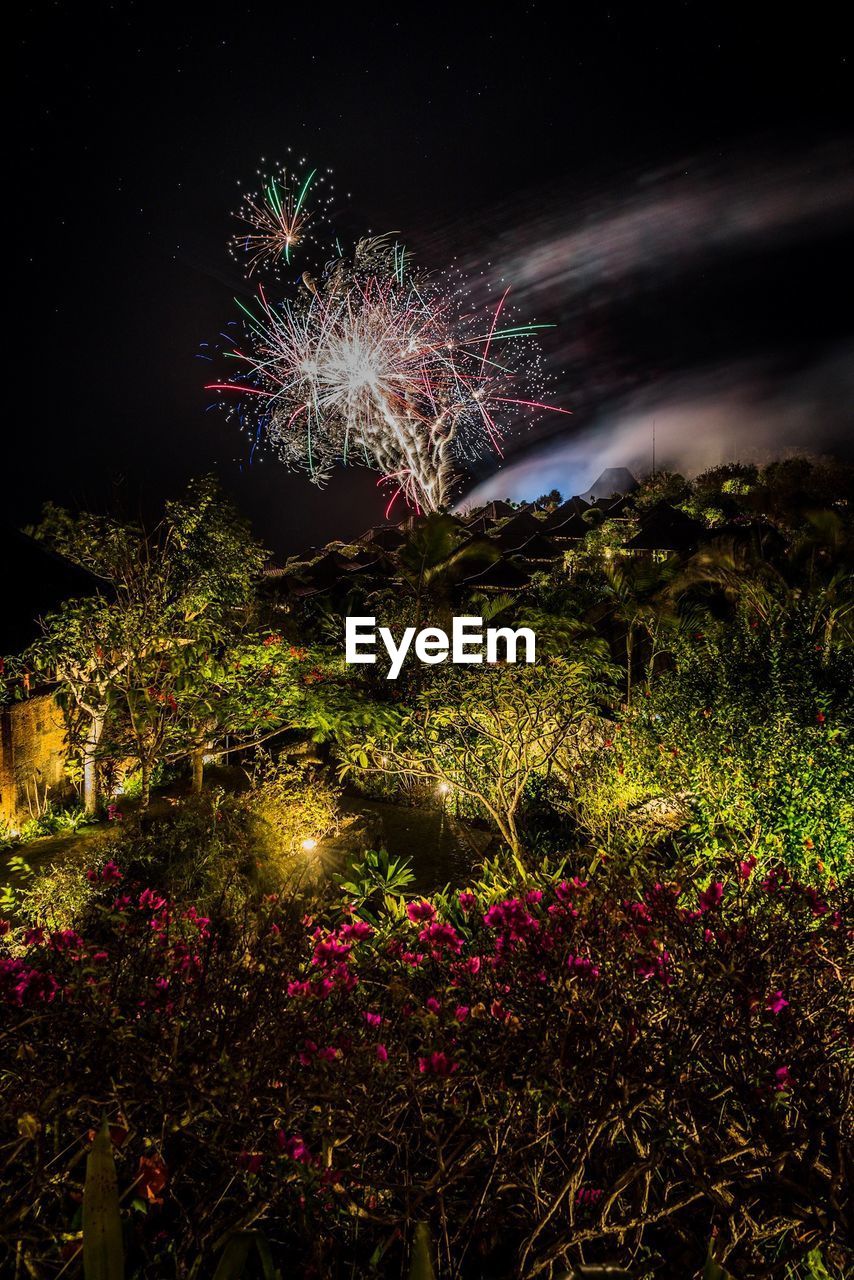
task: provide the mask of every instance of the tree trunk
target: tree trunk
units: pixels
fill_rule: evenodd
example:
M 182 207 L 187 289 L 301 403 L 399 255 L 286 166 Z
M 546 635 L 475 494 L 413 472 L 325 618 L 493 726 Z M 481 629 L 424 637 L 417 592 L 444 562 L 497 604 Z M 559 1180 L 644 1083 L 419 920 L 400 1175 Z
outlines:
M 143 811 L 148 808 L 150 801 L 151 779 L 151 763 L 146 759 L 140 761 L 141 780 L 140 807 Z
M 193 751 L 191 758 L 192 778 L 192 784 L 191 788 L 193 794 L 200 794 L 203 788 L 204 770 L 204 750 L 200 748 Z
M 97 751 L 104 725 L 104 715 L 93 715 L 90 720 L 89 728 L 83 748 L 83 803 L 85 813 L 89 816 L 94 816 L 97 811 L 99 799 L 98 790 L 97 763 Z

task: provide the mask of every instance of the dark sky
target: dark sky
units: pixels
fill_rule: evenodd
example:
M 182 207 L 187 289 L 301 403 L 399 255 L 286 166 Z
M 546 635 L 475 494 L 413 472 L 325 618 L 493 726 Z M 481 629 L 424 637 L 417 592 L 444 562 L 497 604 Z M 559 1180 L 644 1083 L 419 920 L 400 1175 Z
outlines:
M 578 412 L 569 432 L 583 432 L 603 405 L 622 403 L 651 377 L 695 371 L 712 355 L 721 369 L 761 354 L 766 398 L 771 367 L 837 356 L 850 335 L 851 196 L 843 158 L 852 137 L 851 46 L 841 4 L 815 3 L 787 18 L 785 6 L 704 3 L 355 5 L 92 3 L 24 4 L 11 150 L 14 232 L 5 242 L 12 270 L 15 356 L 6 385 L 12 399 L 3 446 L 6 518 L 31 520 L 45 498 L 69 504 L 152 509 L 193 474 L 215 469 L 277 551 L 360 531 L 383 511 L 373 476 L 353 470 L 339 475 L 323 494 L 271 462 L 246 469 L 246 441 L 210 404 L 196 350 L 234 316 L 233 296 L 245 290 L 227 248 L 232 210 L 262 158 L 280 159 L 288 148 L 333 171 L 344 221 L 352 226 L 401 230 L 431 267 L 450 259 L 512 262 L 542 317 L 558 321 L 562 336 L 550 355 L 565 357 L 571 377 L 555 394 Z M 755 196 L 757 180 L 773 207 L 707 261 L 702 249 L 734 200 Z M 635 260 L 613 267 L 627 216 L 654 221 L 651 288 Z M 555 254 L 580 252 L 575 234 L 602 225 L 606 264 L 582 279 L 554 268 Z M 705 214 L 694 223 L 692 252 L 659 262 L 673 225 L 700 192 Z M 817 207 L 799 212 L 810 191 Z

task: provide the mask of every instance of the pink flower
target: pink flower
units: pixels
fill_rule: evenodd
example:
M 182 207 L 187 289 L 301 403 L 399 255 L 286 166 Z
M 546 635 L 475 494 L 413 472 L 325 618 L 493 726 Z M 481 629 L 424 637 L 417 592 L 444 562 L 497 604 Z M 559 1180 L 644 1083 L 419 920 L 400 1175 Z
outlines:
M 315 946 L 313 960 L 315 964 L 322 965 L 330 961 L 339 961 L 345 959 L 351 951 L 351 945 L 337 941 L 331 934 L 328 938 L 319 940 Z
M 484 913 L 484 923 L 489 928 L 502 929 L 508 942 L 516 942 L 537 932 L 541 925 L 530 913 L 519 898 L 509 898 L 492 906 Z
M 706 889 L 699 895 L 698 902 L 699 908 L 702 913 L 709 911 L 718 907 L 722 900 L 724 891 L 722 882 L 718 881 L 712 881 Z
M 775 1079 L 774 1089 L 777 1091 L 783 1091 L 792 1088 L 795 1083 L 787 1065 L 776 1068 L 774 1075 Z
M 261 1169 L 263 1162 L 263 1157 L 262 1153 L 242 1151 L 238 1157 L 238 1166 L 244 1169 L 251 1174 L 257 1174 Z
M 813 887 L 808 886 L 803 889 L 804 895 L 810 905 L 810 909 L 812 914 L 817 917 L 821 916 L 827 913 L 829 909 L 828 905 Z
M 745 860 L 739 862 L 739 874 L 741 879 L 745 880 L 749 879 L 756 865 L 757 861 L 756 857 L 752 854 Z
M 45 940 L 45 932 L 43 928 L 37 926 L 25 930 L 23 937 L 23 941 L 26 946 L 40 946 L 44 944 Z
M 382 1015 L 374 1012 L 365 1011 L 364 1016 L 366 1023 L 371 1027 L 376 1028 L 380 1026 L 383 1020 Z
M 783 1009 L 789 1005 L 789 1001 L 785 999 L 781 990 L 776 990 L 768 995 L 766 999 L 766 1008 L 774 1014 L 780 1013 Z
M 376 1048 L 376 1055 L 379 1062 L 384 1063 L 388 1062 L 388 1050 L 384 1043 L 377 1043 Z
M 413 923 L 428 923 L 436 918 L 436 908 L 430 903 L 422 899 L 422 900 L 411 902 L 406 906 L 406 913 L 409 919 Z
M 419 932 L 419 941 L 429 947 L 434 959 L 441 959 L 443 952 L 448 951 L 458 955 L 462 948 L 462 940 L 452 925 L 434 921 Z
M 102 869 L 101 874 L 102 881 L 106 883 L 114 883 L 122 880 L 122 874 L 114 860 L 109 860 Z
M 459 1022 L 464 1022 L 469 1015 L 470 1009 L 468 1005 L 460 1004 L 456 1006 L 454 1013 L 455 1019 Z
M 437 1015 L 441 1010 L 440 1002 L 436 998 L 431 996 L 426 1000 L 426 1008 L 429 1012 Z
M 537 889 L 526 892 L 525 899 L 528 904 L 535 905 L 541 902 L 543 897 L 543 893 L 542 890 Z
M 296 1161 L 305 1164 L 312 1164 L 312 1156 L 306 1143 L 300 1135 L 288 1136 L 280 1129 L 276 1136 L 277 1144 L 281 1153 Z
M 667 950 L 662 949 L 647 959 L 638 960 L 636 966 L 639 976 L 644 979 L 650 979 L 654 978 L 664 985 L 670 985 L 673 979 L 670 970 L 670 955 Z
M 600 975 L 600 969 L 588 957 L 569 955 L 567 960 L 567 964 L 570 970 L 577 976 L 592 979 L 597 979 Z
M 464 912 L 468 912 L 473 909 L 476 905 L 477 900 L 475 895 L 471 891 L 464 890 L 459 892 L 458 897 L 458 901 L 461 908 Z
M 359 941 L 372 937 L 375 932 L 373 928 L 368 922 L 360 920 L 355 920 L 340 927 L 339 934 L 341 937 Z
M 184 913 L 184 919 L 196 926 L 202 936 L 206 937 L 209 931 L 210 917 L 201 916 L 193 904 Z
M 150 910 L 154 912 L 161 910 L 166 904 L 166 899 L 161 896 L 151 889 L 147 888 L 140 894 L 138 902 L 141 910 Z
M 458 1064 L 450 1060 L 443 1051 L 433 1051 L 427 1056 L 419 1057 L 419 1072 L 423 1074 L 446 1078 L 458 1071 Z

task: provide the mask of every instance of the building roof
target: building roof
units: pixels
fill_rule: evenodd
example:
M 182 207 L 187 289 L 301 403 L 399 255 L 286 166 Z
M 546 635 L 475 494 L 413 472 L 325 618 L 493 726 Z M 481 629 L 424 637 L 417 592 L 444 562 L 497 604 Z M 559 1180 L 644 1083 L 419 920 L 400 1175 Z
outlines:
M 470 589 L 503 590 L 515 590 L 528 585 L 530 581 L 530 575 L 506 559 L 502 559 L 495 562 L 479 573 L 464 580 L 465 587 Z
M 491 536 L 506 549 L 512 549 L 520 545 L 532 536 L 543 532 L 545 524 L 527 510 L 523 509 L 518 512 L 502 526 L 492 532 Z
M 546 527 L 550 530 L 564 523 L 574 515 L 582 516 L 589 508 L 590 504 L 580 497 L 576 496 L 570 498 L 554 510 L 549 516 L 546 522 Z
M 405 539 L 405 535 L 398 525 L 387 524 L 370 529 L 358 540 L 362 543 L 388 550 L 396 549 Z
M 561 549 L 555 545 L 549 537 L 542 533 L 534 534 L 517 548 L 515 554 L 526 560 L 537 561 L 552 560 L 562 555 Z
M 623 545 L 630 550 L 657 550 L 684 551 L 693 549 L 703 534 L 706 527 L 679 509 L 662 500 L 649 509 L 641 518 L 640 531 Z
M 10 655 L 21 652 L 40 635 L 39 619 L 56 610 L 68 599 L 110 591 L 109 583 L 82 567 L 51 551 L 40 542 L 12 528 L 0 526 L 0 654 Z
M 584 538 L 592 526 L 578 514 L 571 516 L 559 525 L 550 527 L 548 531 L 548 535 L 558 540 L 567 539 L 579 540 Z
M 606 468 L 587 491 L 580 496 L 586 501 L 591 503 L 596 499 L 609 498 L 615 495 L 623 495 L 634 491 L 639 487 L 639 483 L 626 467 Z

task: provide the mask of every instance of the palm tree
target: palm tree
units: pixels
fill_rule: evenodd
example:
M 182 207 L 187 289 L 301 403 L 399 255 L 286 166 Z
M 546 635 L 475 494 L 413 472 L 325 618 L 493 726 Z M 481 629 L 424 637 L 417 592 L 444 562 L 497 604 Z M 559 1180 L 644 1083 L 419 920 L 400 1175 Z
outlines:
M 610 619 L 622 633 L 625 650 L 626 678 L 626 706 L 631 705 L 634 682 L 636 645 L 644 635 L 650 643 L 650 655 L 646 664 L 647 682 L 651 679 L 656 659 L 662 651 L 659 642 L 665 631 L 679 625 L 679 618 L 670 589 L 675 573 L 675 561 L 658 562 L 631 559 L 623 561 L 604 561 L 602 598 L 591 610 L 587 620 L 593 624 Z
M 472 538 L 466 529 L 452 516 L 436 512 L 412 525 L 405 540 L 391 556 L 397 581 L 414 603 L 413 626 L 420 627 L 426 606 L 445 612 L 449 611 L 452 589 L 479 567 L 488 565 L 500 557 L 497 550 L 486 538 Z

